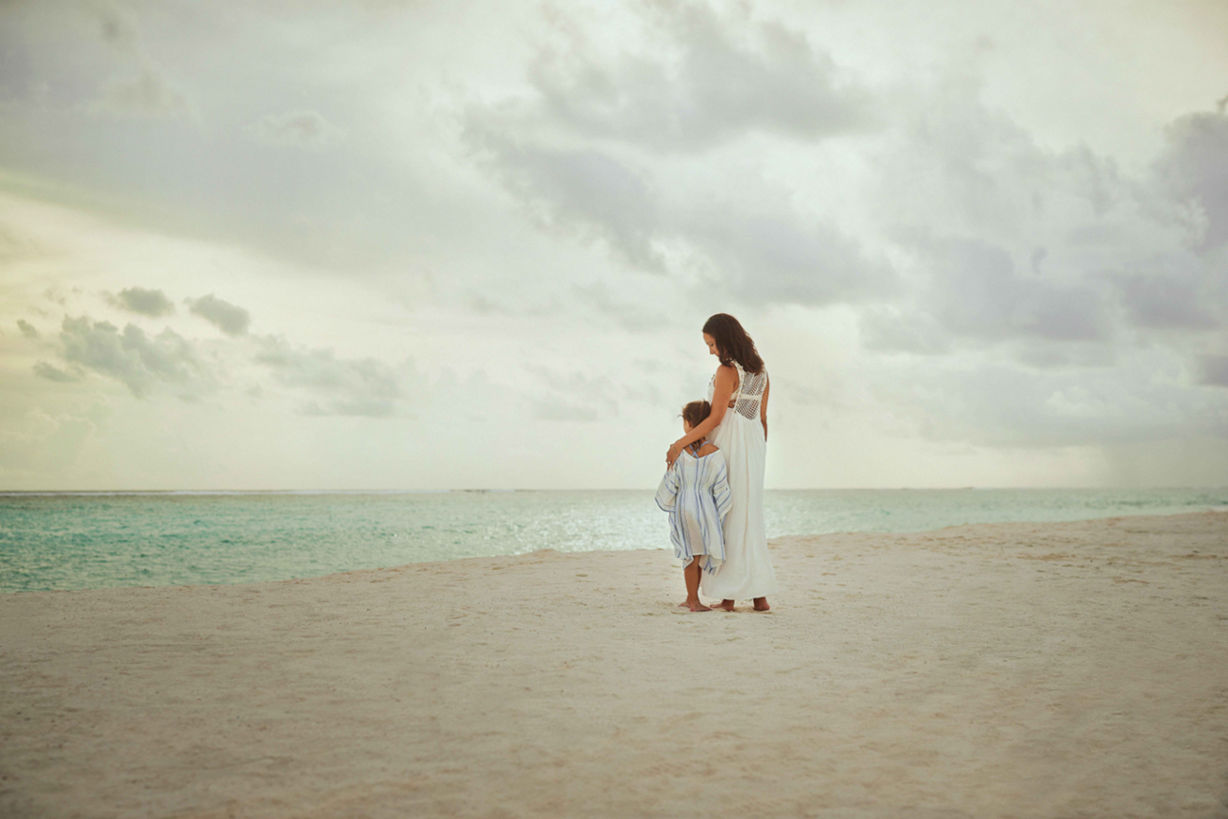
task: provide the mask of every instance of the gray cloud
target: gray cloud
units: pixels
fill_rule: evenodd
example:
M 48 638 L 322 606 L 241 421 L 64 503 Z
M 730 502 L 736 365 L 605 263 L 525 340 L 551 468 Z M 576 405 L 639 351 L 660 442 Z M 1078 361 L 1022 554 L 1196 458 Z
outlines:
M 125 384 L 136 397 L 144 397 L 155 384 L 164 383 L 185 385 L 203 373 L 203 368 L 189 342 L 168 328 L 151 338 L 139 328 L 129 323 L 122 331 L 108 322 L 94 322 L 85 316 L 78 318 L 64 317 L 59 338 L 62 356 L 68 363 L 115 379 Z M 49 370 L 39 373 L 45 377 L 51 377 Z
M 122 9 L 108 3 L 97 3 L 86 6 L 85 10 L 95 15 L 99 34 L 104 42 L 118 51 L 138 57 L 144 54 L 138 25 Z
M 192 107 L 184 93 L 177 88 L 154 62 L 145 47 L 140 26 L 126 11 L 111 5 L 102 3 L 85 6 L 86 11 L 95 15 L 101 40 L 114 51 L 127 66 L 105 82 L 100 95 L 91 106 L 92 110 L 139 117 L 171 117 L 192 113 Z
M 1030 367 L 1045 370 L 1061 370 L 1085 368 L 1104 368 L 1111 367 L 1119 363 L 1119 355 L 1111 341 L 1106 343 L 1091 343 L 1071 344 L 1060 340 L 1040 339 L 1027 339 L 1013 345 L 1017 360 Z
M 506 185 L 532 208 L 546 228 L 604 242 L 618 256 L 640 270 L 675 273 L 662 250 L 666 246 L 681 247 L 706 270 L 697 286 L 706 292 L 720 287 L 734 297 L 752 304 L 787 303 L 820 304 L 862 300 L 887 293 L 894 287 L 895 274 L 884 261 L 867 258 L 856 241 L 823 222 L 802 219 L 783 204 L 768 212 L 722 194 L 718 206 L 699 194 L 681 202 L 672 202 L 660 192 L 647 163 L 636 167 L 594 148 L 580 150 L 558 149 L 512 139 L 477 115 L 470 119 L 469 135 Z
M 43 297 L 47 300 L 62 307 L 67 307 L 70 296 L 77 296 L 81 294 L 81 289 L 75 287 L 66 292 L 57 286 L 53 286 L 46 289 L 43 293 Z
M 35 364 L 33 369 L 38 376 L 51 381 L 61 383 L 68 383 L 80 381 L 82 377 L 80 369 L 74 368 L 70 371 L 63 370 L 52 365 L 40 361 Z
M 330 122 L 314 109 L 276 114 L 269 114 L 248 126 L 247 131 L 261 141 L 274 144 L 292 145 L 304 147 L 320 147 L 336 141 L 343 137 L 344 131 Z
M 906 273 L 889 305 L 861 311 L 862 343 L 872 351 L 962 355 L 991 343 L 1027 367 L 1025 378 L 1048 378 L 1053 370 L 1120 369 L 1134 345 L 1179 349 L 1179 334 L 1205 333 L 1224 324 L 1228 314 L 1228 281 L 1216 273 L 1225 264 L 1220 251 L 1204 240 L 1215 224 L 1215 193 L 1201 187 L 1202 178 L 1217 178 L 1221 156 L 1206 145 L 1218 143 L 1220 122 L 1203 117 L 1179 119 L 1170 130 L 1169 145 L 1154 174 L 1124 174 L 1113 160 L 1084 147 L 1049 151 L 1004 114 L 986 109 L 967 88 L 934 89 L 874 160 L 882 173 L 882 188 L 875 197 L 884 207 L 887 246 Z
M 629 402 L 641 402 L 658 408 L 665 399 L 657 385 L 637 378 L 625 383 L 618 374 L 603 374 L 580 370 L 561 370 L 545 366 L 529 365 L 524 369 L 540 384 L 526 392 L 527 403 L 534 417 L 550 421 L 598 421 L 603 415 L 618 415 Z
M 272 150 L 242 130 L 278 100 L 306 99 L 332 117 L 377 129 L 379 83 L 356 95 L 351 84 L 304 78 L 303 51 L 287 42 L 301 35 L 330 37 L 327 20 L 342 21 L 355 10 L 324 5 L 290 19 L 252 5 L 223 20 L 212 9 L 169 6 L 157 15 L 145 8 L 113 3 L 0 3 L 0 53 L 9 54 L 0 73 L 0 157 L 6 167 L 21 172 L 0 178 L 0 188 L 175 234 L 254 246 L 313 264 L 331 261 L 357 269 L 373 269 L 364 263 L 400 256 L 409 235 L 404 225 L 420 212 L 438 213 L 438 202 L 419 203 L 425 184 L 411 176 L 409 159 L 392 168 L 381 148 L 370 143 L 347 152 Z M 419 158 L 424 137 L 383 134 Z M 438 223 L 453 223 L 452 214 L 439 214 Z
M 1206 355 L 1199 358 L 1198 365 L 1200 378 L 1199 383 L 1212 386 L 1228 387 L 1228 355 Z
M 1221 247 L 1228 239 L 1228 116 L 1222 109 L 1216 113 L 1202 112 L 1180 117 L 1170 125 L 1167 131 L 1168 143 L 1157 163 L 1157 172 L 1163 183 L 1176 197 L 1196 203 L 1205 218 L 1204 246 Z
M 1032 370 L 1001 361 L 983 359 L 974 362 L 940 359 L 921 369 L 902 364 L 884 367 L 870 378 L 871 389 L 896 412 L 912 415 L 918 433 L 933 440 L 956 441 L 995 447 L 1041 447 L 1099 445 L 1197 435 L 1221 436 L 1228 432 L 1220 402 L 1206 390 L 1179 387 L 1153 375 L 1157 368 L 1176 364 L 1176 357 L 1166 353 L 1147 352 L 1132 355 L 1111 368 Z
M 228 335 L 234 336 L 246 334 L 250 324 L 250 315 L 247 310 L 225 301 L 210 294 L 199 298 L 188 300 L 190 312 L 203 318 Z
M 42 138 L 42 150 L 52 149 L 48 160 L 63 160 L 63 151 L 72 146 L 75 132 L 85 132 L 95 148 L 95 160 L 99 159 L 98 130 L 134 116 L 142 119 L 167 117 L 192 112 L 187 97 L 152 58 L 145 45 L 140 22 L 131 9 L 109 2 L 42 3 L 28 2 L 0 2 L 0 52 L 6 55 L 0 90 L 3 94 L 6 119 L 16 116 L 49 115 L 55 135 L 53 148 L 43 129 L 28 121 L 14 132 L 32 130 L 34 139 Z M 131 149 L 134 130 L 125 132 Z M 117 117 L 98 118 L 99 113 L 121 115 Z M 79 167 L 69 171 L 79 178 Z
M 525 369 L 533 375 L 550 391 L 573 397 L 579 397 L 596 404 L 614 403 L 617 388 L 608 379 L 580 370 L 559 371 L 551 368 L 529 364 Z
M 920 312 L 904 310 L 898 307 L 868 306 L 859 313 L 859 323 L 862 344 L 866 349 L 885 352 L 906 352 L 916 354 L 934 355 L 948 352 L 951 346 L 948 334 L 932 315 Z
M 309 400 L 300 407 L 300 413 L 310 416 L 352 416 L 376 418 L 392 417 L 399 414 L 396 403 L 392 400 L 380 398 L 356 399 L 338 398 L 330 401 Z
M 656 199 L 643 175 L 608 154 L 592 149 L 573 150 L 552 148 L 512 139 L 492 123 L 476 116 L 470 118 L 467 133 L 472 144 L 488 158 L 489 164 L 511 190 L 538 209 L 536 215 L 541 224 L 555 230 L 579 232 L 586 236 L 605 240 L 612 249 L 633 265 L 659 271 L 664 263 L 653 245 L 653 235 L 658 217 Z
M 575 286 L 572 291 L 582 301 L 587 303 L 605 318 L 614 320 L 623 327 L 633 332 L 647 331 L 662 326 L 666 320 L 665 310 L 659 304 L 646 304 L 642 299 L 621 297 L 603 283 Z
M 681 187 L 672 179 L 680 167 L 661 157 L 661 149 L 684 152 L 707 148 L 756 132 L 771 131 L 809 140 L 864 124 L 865 94 L 837 91 L 836 68 L 796 30 L 746 17 L 722 19 L 707 8 L 660 5 L 645 14 L 648 29 L 660 35 L 659 52 L 650 57 L 629 56 L 599 57 L 566 15 L 556 13 L 555 22 L 573 42 L 565 57 L 546 49 L 529 73 L 544 102 L 512 100 L 501 106 L 469 109 L 465 134 L 476 154 L 546 229 L 604 243 L 618 257 L 639 270 L 667 273 L 691 282 L 692 289 L 753 304 L 792 303 L 827 304 L 878 297 L 892 290 L 895 276 L 886 261 L 867 257 L 856 240 L 820 219 L 793 212 L 788 191 L 773 191 L 748 202 L 737 178 L 724 175 L 718 181 L 700 167 L 682 170 L 697 176 Z M 762 177 L 753 171 L 748 182 L 762 188 Z
M 132 287 L 121 290 L 118 294 L 108 295 L 108 299 L 112 304 L 126 310 L 151 317 L 160 317 L 174 312 L 174 305 L 162 290 Z
M 1197 278 L 1177 275 L 1169 271 L 1148 275 L 1135 274 L 1118 277 L 1116 281 L 1123 302 L 1133 322 L 1140 327 L 1158 329 L 1182 329 L 1197 330 L 1214 328 L 1218 322 L 1204 298 Z
M 653 56 L 603 55 L 565 13 L 553 11 L 555 24 L 572 43 L 562 52 L 547 47 L 530 70 L 530 78 L 542 99 L 510 99 L 497 106 L 470 107 L 464 134 L 478 157 L 546 229 L 604 243 L 614 255 L 638 270 L 670 274 L 696 291 L 755 304 L 797 303 L 815 305 L 878 298 L 894 289 L 895 276 L 886 260 L 868 257 L 857 240 L 820 218 L 794 211 L 795 189 L 765 190 L 762 169 L 753 165 L 731 174 L 729 158 L 714 160 L 716 170 L 661 155 L 662 151 L 689 153 L 768 131 L 809 141 L 866 124 L 867 95 L 844 89 L 831 62 L 795 30 L 738 13 L 723 19 L 705 7 L 661 5 L 641 13 L 647 29 L 657 38 L 643 48 Z
M 181 395 L 190 397 L 219 386 L 215 373 L 219 361 L 250 361 L 272 373 L 269 383 L 285 388 L 284 392 L 297 397 L 302 414 L 383 417 L 406 415 L 404 384 L 422 380 L 409 364 L 398 369 L 374 358 L 340 358 L 330 349 L 310 349 L 273 336 L 242 336 L 217 342 L 208 349 L 167 329 L 152 337 L 131 323 L 121 330 L 113 324 L 84 317 L 65 317 L 58 340 L 64 367 L 38 361 L 33 370 L 42 379 L 63 383 L 81 381 L 86 373 L 95 373 L 122 382 L 137 398 L 149 397 L 158 386 L 174 386 Z M 247 391 L 255 398 L 268 397 L 268 390 Z
M 403 396 L 402 386 L 408 376 L 373 358 L 353 359 L 338 359 L 331 349 L 307 349 L 295 346 L 280 338 L 269 336 L 257 339 L 258 351 L 255 356 L 256 362 L 269 368 L 278 382 L 286 386 L 304 390 L 310 396 L 302 406 L 303 413 L 313 415 L 351 415 L 373 417 L 387 417 L 403 413 L 398 402 Z
M 1106 340 L 1110 334 L 1112 325 L 1106 297 L 1095 288 L 1079 283 L 1070 283 L 1019 273 L 1010 254 L 1001 247 L 983 241 L 953 238 L 937 240 L 918 236 L 912 245 L 919 255 L 925 281 L 920 297 L 921 309 L 935 316 L 942 327 L 951 334 L 984 340 L 996 340 L 1025 337 L 1077 342 Z
M 18 319 L 16 323 L 20 331 L 25 338 L 32 339 L 38 339 L 40 335 L 37 329 L 28 322 L 23 319 Z
M 582 404 L 566 398 L 547 400 L 535 399 L 531 405 L 532 416 L 540 420 L 556 422 L 568 422 L 591 423 L 597 422 L 601 418 L 602 410 L 600 406 Z
M 739 301 L 750 304 L 794 304 L 821 305 L 859 301 L 889 294 L 895 287 L 895 274 L 885 262 L 866 258 L 858 243 L 828 224 L 813 220 L 803 220 L 786 208 L 767 214 L 742 209 L 733 201 L 725 207 L 689 213 L 682 217 L 676 236 L 705 257 L 719 279 Z
M 596 139 L 619 139 L 658 150 L 685 151 L 706 149 L 750 131 L 768 131 L 808 140 L 864 127 L 869 118 L 867 97 L 840 73 L 830 58 L 811 44 L 804 33 L 779 23 L 751 19 L 747 10 L 730 19 L 722 19 L 704 4 L 655 4 L 644 22 L 653 37 L 640 54 L 621 54 L 603 61 L 568 21 L 557 21 L 573 40 L 564 56 L 553 49 L 545 50 L 531 67 L 529 78 L 542 97 L 542 113 L 559 124 Z

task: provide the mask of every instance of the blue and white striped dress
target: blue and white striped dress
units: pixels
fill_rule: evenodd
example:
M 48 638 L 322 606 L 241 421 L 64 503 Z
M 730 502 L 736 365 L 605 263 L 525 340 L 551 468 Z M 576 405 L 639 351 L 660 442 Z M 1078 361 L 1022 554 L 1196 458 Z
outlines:
M 718 449 L 704 456 L 697 456 L 689 449 L 685 449 L 666 472 L 655 495 L 656 504 L 669 514 L 671 538 L 676 557 L 686 566 L 698 558 L 701 569 L 709 574 L 717 572 L 725 558 L 725 546 L 722 523 L 731 506 L 731 494 L 724 457 Z

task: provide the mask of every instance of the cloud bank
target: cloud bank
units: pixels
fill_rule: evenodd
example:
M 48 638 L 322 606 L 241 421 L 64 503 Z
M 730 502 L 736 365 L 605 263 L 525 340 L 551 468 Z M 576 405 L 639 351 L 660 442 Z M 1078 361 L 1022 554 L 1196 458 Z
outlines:
M 0 305 L 11 332 L 0 335 L 15 396 L 0 422 L 38 427 L 38 418 L 73 418 L 65 403 L 113 402 L 119 409 L 70 440 L 101 443 L 157 421 L 246 440 L 252 451 L 284 434 L 320 435 L 365 452 L 412 452 L 418 463 L 465 463 L 449 480 L 489 474 L 488 451 L 506 452 L 525 481 L 601 481 L 569 442 L 596 423 L 618 452 L 614 481 L 640 486 L 637 454 L 705 383 L 709 362 L 695 339 L 703 317 L 718 310 L 739 314 L 763 346 L 776 386 L 773 405 L 793 446 L 778 453 L 781 484 L 830 484 L 865 467 L 851 442 L 880 454 L 879 483 L 929 457 L 928 480 L 965 485 L 970 451 L 1008 481 L 1020 452 L 1112 481 L 1127 451 L 1197 453 L 1190 480 L 1225 474 L 1228 324 L 1228 121 L 1219 106 L 1228 57 L 1207 35 L 1225 15 L 1215 6 L 1154 8 L 1146 21 L 1096 2 L 1069 9 L 1031 9 L 1027 27 L 1011 4 L 809 4 L 757 2 L 503 4 L 478 17 L 450 5 L 315 6 L 288 17 L 252 5 L 227 15 L 176 1 L 162 6 L 0 5 L 0 50 L 12 56 L 0 84 Z M 1139 65 L 1137 53 L 1165 53 L 1177 35 L 1190 60 Z M 265 452 L 270 460 L 303 448 L 290 444 Z M 1060 50 L 1051 41 L 1055 26 L 1071 33 Z

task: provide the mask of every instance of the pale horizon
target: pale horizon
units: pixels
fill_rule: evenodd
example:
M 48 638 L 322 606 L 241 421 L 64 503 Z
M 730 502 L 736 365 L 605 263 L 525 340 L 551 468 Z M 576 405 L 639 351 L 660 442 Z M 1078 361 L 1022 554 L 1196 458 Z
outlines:
M 138 1 L 0 4 L 0 491 L 381 491 L 649 489 L 657 484 L 682 403 L 703 397 L 714 364 L 699 335 L 709 313 L 732 312 L 754 337 L 771 373 L 767 489 L 1221 488 L 1228 485 L 1228 59 L 1217 34 L 1228 29 L 1228 6 L 1218 2 L 956 3 L 497 3 L 475 15 L 452 3 L 402 2 L 223 6 Z
M 313 488 L 309 487 L 287 488 L 175 488 L 153 489 L 142 488 L 106 489 L 0 489 L 0 496 L 37 495 L 257 495 L 331 495 L 395 495 L 402 494 L 493 493 L 572 492 L 593 493 L 616 492 L 640 492 L 652 495 L 653 487 L 557 487 L 543 486 L 510 488 L 488 487 L 452 487 L 421 489 L 399 488 Z M 984 492 L 1062 492 L 1162 492 L 1203 491 L 1211 493 L 1228 489 L 1228 485 L 1193 485 L 1118 486 L 1057 485 L 1007 486 L 972 485 L 958 486 L 891 486 L 765 487 L 767 492 Z

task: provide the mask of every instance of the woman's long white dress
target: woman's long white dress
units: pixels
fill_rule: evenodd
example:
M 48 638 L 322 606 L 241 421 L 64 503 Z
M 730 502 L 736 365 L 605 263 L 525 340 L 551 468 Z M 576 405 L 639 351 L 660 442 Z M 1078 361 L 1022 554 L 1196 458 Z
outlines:
M 725 560 L 719 571 L 713 575 L 703 574 L 700 589 L 708 596 L 732 600 L 764 597 L 776 593 L 776 579 L 767 549 L 763 511 L 763 492 L 766 444 L 760 414 L 762 397 L 768 383 L 766 367 L 761 373 L 748 374 L 735 361 L 738 377 L 738 384 L 732 397 L 732 406 L 727 408 L 721 422 L 708 437 L 726 458 L 727 474 L 733 504 L 724 520 Z M 714 396 L 715 376 L 709 386 L 709 401 Z

